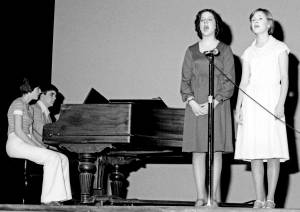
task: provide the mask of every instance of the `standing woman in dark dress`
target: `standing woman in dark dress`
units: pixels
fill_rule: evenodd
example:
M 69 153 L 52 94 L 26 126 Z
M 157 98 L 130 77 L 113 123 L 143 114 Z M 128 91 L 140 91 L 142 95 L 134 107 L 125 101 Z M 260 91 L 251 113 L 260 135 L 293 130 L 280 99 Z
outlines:
M 209 80 L 209 61 L 203 52 L 213 50 L 217 48 L 220 53 L 214 60 L 215 65 L 214 82 L 214 153 L 213 176 L 213 206 L 218 206 L 216 194 L 219 184 L 222 166 L 222 154 L 227 152 L 233 152 L 232 128 L 230 99 L 233 95 L 234 85 L 223 75 L 216 69 L 220 69 L 227 77 L 233 81 L 235 80 L 235 75 L 233 54 L 231 48 L 217 39 L 221 34 L 222 18 L 213 10 L 209 9 L 205 9 L 198 12 L 195 22 L 195 29 L 200 39 L 198 42 L 188 47 L 185 54 L 182 69 L 182 75 L 180 93 L 181 91 L 182 100 L 186 103 L 183 138 L 183 144 L 182 148 L 183 152 L 192 152 L 193 156 L 192 162 L 197 194 L 197 199 L 194 206 L 204 206 L 207 201 L 207 195 L 205 183 L 206 169 L 206 157 L 208 150 L 208 102 Z

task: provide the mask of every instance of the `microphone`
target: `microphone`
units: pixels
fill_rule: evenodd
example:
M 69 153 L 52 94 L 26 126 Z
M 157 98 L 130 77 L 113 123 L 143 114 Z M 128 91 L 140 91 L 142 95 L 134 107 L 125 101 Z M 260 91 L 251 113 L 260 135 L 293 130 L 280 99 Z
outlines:
M 208 51 L 204 51 L 204 54 L 207 56 L 213 56 L 211 55 L 215 56 L 219 55 L 220 51 L 216 48 L 215 49 Z

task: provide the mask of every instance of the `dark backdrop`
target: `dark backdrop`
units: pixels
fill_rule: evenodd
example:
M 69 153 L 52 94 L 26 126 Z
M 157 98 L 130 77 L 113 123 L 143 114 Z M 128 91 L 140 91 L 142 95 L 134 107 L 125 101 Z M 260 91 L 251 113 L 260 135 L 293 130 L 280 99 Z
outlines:
M 5 150 L 5 146 L 7 137 L 7 119 L 6 114 L 9 106 L 13 99 L 19 96 L 18 87 L 16 83 L 17 79 L 25 75 L 36 78 L 42 82 L 51 82 L 52 51 L 53 31 L 54 9 L 55 0 L 29 0 L 25 1 L 20 0 L 16 1 L 5 1 L 1 3 L 4 14 L 3 20 L 5 30 L 1 32 L 4 36 L 3 43 L 4 59 L 2 67 L 0 84 L 1 88 L 0 121 L 0 166 L 1 170 L 0 179 L 0 203 L 22 203 L 24 182 L 23 177 L 23 170 L 24 160 L 8 158 Z

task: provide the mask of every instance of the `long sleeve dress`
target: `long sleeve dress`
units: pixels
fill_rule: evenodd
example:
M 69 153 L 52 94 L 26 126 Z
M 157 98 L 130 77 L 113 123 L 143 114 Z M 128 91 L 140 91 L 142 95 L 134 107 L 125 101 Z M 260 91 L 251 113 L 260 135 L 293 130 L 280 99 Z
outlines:
M 220 41 L 217 46 L 220 54 L 214 58 L 215 69 L 214 74 L 214 98 L 220 102 L 214 109 L 214 151 L 227 152 L 233 152 L 232 123 L 230 100 L 233 94 L 234 88 L 234 84 L 229 80 L 235 81 L 235 74 L 233 53 L 230 47 Z M 182 68 L 182 75 L 180 92 L 184 103 L 188 97 L 193 96 L 196 102 L 200 104 L 208 101 L 209 81 L 209 60 L 204 54 L 199 51 L 199 43 L 195 43 L 186 50 Z M 208 152 L 208 115 L 195 116 L 190 106 L 187 103 L 185 110 L 182 151 L 187 152 Z M 221 71 L 229 78 L 227 78 L 219 71 Z
M 278 58 L 283 51 L 289 52 L 288 47 L 282 42 L 275 39 L 274 37 L 270 36 L 267 43 L 261 48 L 254 46 L 255 40 L 244 52 L 241 58 L 250 64 L 250 77 L 249 82 L 245 90 L 245 92 L 264 107 L 263 108 L 257 104 L 251 99 L 244 94 L 241 110 L 243 118 L 243 122 L 242 125 L 238 125 L 236 144 L 235 159 L 249 161 L 255 159 L 260 159 L 279 158 L 281 162 L 288 160 L 289 156 L 286 129 L 285 124 L 278 120 L 264 109 L 267 109 L 269 112 L 274 113 L 280 94 L 281 85 L 280 84 L 280 74 Z M 286 119 L 282 118 L 283 122 Z

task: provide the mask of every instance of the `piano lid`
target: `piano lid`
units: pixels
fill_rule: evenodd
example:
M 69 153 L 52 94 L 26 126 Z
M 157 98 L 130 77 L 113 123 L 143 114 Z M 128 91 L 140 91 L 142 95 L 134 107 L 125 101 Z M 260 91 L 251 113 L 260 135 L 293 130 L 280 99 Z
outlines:
M 158 98 L 146 99 L 109 99 L 110 103 L 116 103 L 114 104 L 121 103 L 126 103 L 141 104 L 146 107 L 148 106 L 152 108 L 168 108 L 168 107 L 165 103 L 161 98 L 162 97 L 156 97 Z
M 152 108 L 167 108 L 167 106 L 161 98 L 162 97 L 158 97 L 149 99 L 111 99 L 109 100 L 105 97 L 99 92 L 96 89 L 92 88 L 91 88 L 83 103 L 84 104 L 108 104 L 112 103 L 116 104 L 121 103 L 126 103 L 141 104 L 145 107 L 146 106 L 147 107 L 148 106 Z
M 110 103 L 110 101 L 96 90 L 93 88 L 92 87 L 85 99 L 83 103 L 86 104 L 101 104 Z

